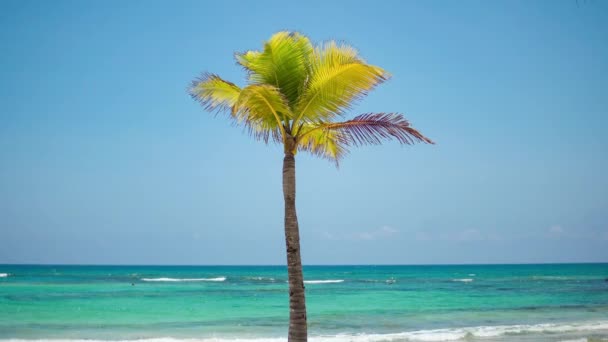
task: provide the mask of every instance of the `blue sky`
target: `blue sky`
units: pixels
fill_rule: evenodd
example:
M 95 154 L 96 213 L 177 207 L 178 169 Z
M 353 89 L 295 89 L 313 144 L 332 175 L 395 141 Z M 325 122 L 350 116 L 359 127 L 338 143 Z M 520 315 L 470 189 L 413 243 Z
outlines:
M 190 81 L 206 70 L 242 85 L 246 76 L 233 60 L 233 52 L 260 48 L 263 41 L 279 30 L 299 30 L 316 42 L 337 38 L 355 46 L 367 61 L 387 69 L 394 77 L 360 102 L 349 116 L 367 112 L 400 112 L 438 145 L 400 147 L 396 142 L 353 150 L 337 170 L 332 163 L 301 154 L 297 155 L 298 204 L 304 264 L 345 264 L 494 263 L 608 261 L 608 58 L 608 3 L 603 1 L 297 1 L 214 2 L 190 1 L 1 1 L 0 13 L 0 263 L 207 264 L 284 264 L 284 254 L 281 180 L 282 148 L 257 143 L 223 118 L 208 114 L 185 93 Z

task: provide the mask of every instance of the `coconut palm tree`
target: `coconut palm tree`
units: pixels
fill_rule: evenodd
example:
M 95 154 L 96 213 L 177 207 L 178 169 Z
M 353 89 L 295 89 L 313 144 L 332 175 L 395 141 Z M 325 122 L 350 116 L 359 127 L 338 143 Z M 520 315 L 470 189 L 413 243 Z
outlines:
M 248 83 L 242 88 L 213 74 L 206 73 L 192 82 L 188 93 L 208 110 L 223 112 L 236 124 L 244 126 L 256 139 L 281 143 L 284 147 L 283 172 L 283 190 L 285 205 L 284 224 L 289 284 L 290 315 L 288 341 L 307 341 L 307 320 L 300 248 L 299 230 L 295 202 L 296 191 L 295 168 L 295 156 L 298 151 L 305 151 L 338 162 L 346 154 L 349 147 L 370 144 L 380 144 L 383 139 L 394 139 L 403 144 L 412 144 L 416 142 L 434 143 L 412 127 L 399 113 L 367 113 L 339 123 L 335 121 L 349 111 L 355 102 L 363 97 L 372 89 L 389 78 L 389 74 L 381 68 L 367 63 L 360 57 L 355 49 L 347 45 L 330 41 L 315 47 L 305 35 L 292 32 L 278 32 L 265 42 L 262 50 L 235 54 L 236 60 L 247 71 Z

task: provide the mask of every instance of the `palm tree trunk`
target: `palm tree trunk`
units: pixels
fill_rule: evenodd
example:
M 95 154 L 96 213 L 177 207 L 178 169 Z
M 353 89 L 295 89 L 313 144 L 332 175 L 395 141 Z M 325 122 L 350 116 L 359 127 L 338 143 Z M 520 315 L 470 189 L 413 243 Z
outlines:
M 303 342 L 307 341 L 307 321 L 305 299 L 305 293 L 301 260 L 299 230 L 296 212 L 295 201 L 296 186 L 295 177 L 295 159 L 291 148 L 286 147 L 283 165 L 283 189 L 285 205 L 285 232 L 289 287 L 290 316 L 289 325 L 288 342 Z

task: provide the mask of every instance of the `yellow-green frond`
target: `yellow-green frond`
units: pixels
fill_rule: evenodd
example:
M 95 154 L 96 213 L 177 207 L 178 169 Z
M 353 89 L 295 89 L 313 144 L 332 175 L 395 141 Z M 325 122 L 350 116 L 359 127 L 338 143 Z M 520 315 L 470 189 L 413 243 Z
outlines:
M 298 150 L 307 151 L 315 155 L 331 160 L 335 161 L 337 166 L 342 157 L 348 153 L 343 137 L 339 137 L 342 133 L 336 130 L 323 129 L 324 124 L 318 124 L 314 125 L 306 124 L 301 130 L 309 132 L 309 134 L 302 135 L 302 137 L 297 139 L 297 146 Z
M 245 126 L 249 134 L 257 140 L 262 140 L 267 143 L 271 140 L 277 143 L 283 142 L 282 132 L 281 128 L 271 121 L 248 121 Z
M 381 68 L 367 64 L 357 57 L 356 50 L 348 46 L 328 43 L 323 48 L 316 50 L 314 56 L 311 60 L 312 64 L 312 73 L 306 87 L 295 109 L 296 117 L 296 125 L 302 122 L 310 122 L 330 120 L 350 109 L 354 102 L 364 96 L 376 86 L 388 78 L 389 74 Z
M 312 68 L 315 69 L 321 67 L 325 68 L 340 65 L 352 63 L 361 63 L 365 64 L 364 60 L 358 56 L 358 52 L 354 47 L 344 44 L 339 44 L 334 41 L 329 41 L 316 47 L 313 55 Z
M 232 109 L 232 113 L 237 119 L 238 123 L 245 123 L 257 127 L 262 127 L 270 129 L 279 129 L 282 133 L 286 124 L 293 116 L 285 98 L 276 87 L 265 84 L 253 84 L 242 89 L 238 98 Z
M 297 101 L 308 77 L 308 72 L 310 55 L 313 53 L 313 47 L 309 39 L 305 36 L 298 33 L 288 32 L 279 32 L 275 34 L 265 43 L 262 51 L 248 51 L 244 53 L 236 54 L 237 62 L 249 71 L 249 78 L 252 83 L 275 85 L 285 97 L 292 108 Z
M 193 81 L 189 89 L 189 93 L 193 98 L 199 102 L 208 110 L 230 110 L 237 100 L 241 91 L 239 87 L 232 83 L 224 80 L 214 74 L 204 74 Z

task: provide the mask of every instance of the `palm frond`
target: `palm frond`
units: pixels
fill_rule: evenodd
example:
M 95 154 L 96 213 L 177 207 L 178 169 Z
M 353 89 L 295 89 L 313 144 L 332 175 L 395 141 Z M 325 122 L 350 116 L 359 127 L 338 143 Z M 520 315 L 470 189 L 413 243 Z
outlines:
M 313 56 L 314 60 L 311 66 L 314 69 L 321 67 L 322 68 L 353 63 L 366 63 L 358 54 L 358 51 L 353 47 L 343 43 L 338 44 L 336 41 L 328 41 L 323 44 L 316 47 Z
M 238 53 L 235 55 L 237 62 L 245 68 L 249 73 L 249 79 L 251 83 L 275 85 L 285 96 L 291 108 L 293 108 L 301 92 L 308 77 L 309 62 L 309 58 L 313 51 L 313 47 L 309 39 L 305 36 L 298 33 L 288 32 L 278 32 L 271 37 L 264 45 L 263 51 L 248 51 L 244 53 Z
M 351 108 L 354 102 L 363 97 L 376 86 L 391 76 L 381 68 L 368 64 L 357 56 L 356 50 L 346 45 L 339 45 L 331 42 L 315 50 L 314 54 L 311 59 L 311 76 L 294 111 L 297 115 L 294 126 L 304 122 L 327 121 Z
M 340 137 L 342 133 L 337 130 L 316 129 L 311 125 L 307 125 L 301 129 L 310 133 L 306 134 L 297 139 L 297 149 L 303 151 L 307 151 L 314 155 L 334 161 L 338 164 L 341 158 L 345 156 L 348 152 L 344 142 L 346 140 Z
M 232 83 L 224 80 L 217 75 L 208 73 L 203 73 L 200 77 L 194 80 L 188 90 L 188 91 L 192 98 L 201 103 L 205 109 L 210 111 L 214 110 L 225 111 L 230 110 L 235 103 L 241 91 L 239 87 Z
M 246 87 L 241 91 L 239 96 L 232 108 L 232 115 L 236 118 L 239 123 L 244 123 L 252 127 L 254 131 L 258 131 L 262 129 L 276 130 L 277 128 L 284 136 L 286 124 L 293 116 L 285 98 L 276 87 L 265 84 L 254 84 Z
M 383 139 L 389 139 L 394 138 L 402 144 L 413 144 L 417 142 L 435 144 L 432 140 L 424 136 L 410 125 L 410 124 L 402 115 L 393 113 L 369 113 L 357 116 L 351 120 L 335 123 L 324 123 L 311 128 L 307 131 L 302 131 L 302 137 L 306 137 L 310 135 L 316 136 L 318 131 L 338 132 L 336 137 L 338 141 L 346 146 L 375 145 L 381 143 Z
M 245 123 L 246 131 L 251 136 L 256 140 L 261 140 L 267 143 L 271 140 L 276 143 L 280 143 L 283 141 L 282 130 L 272 121 L 250 121 Z

